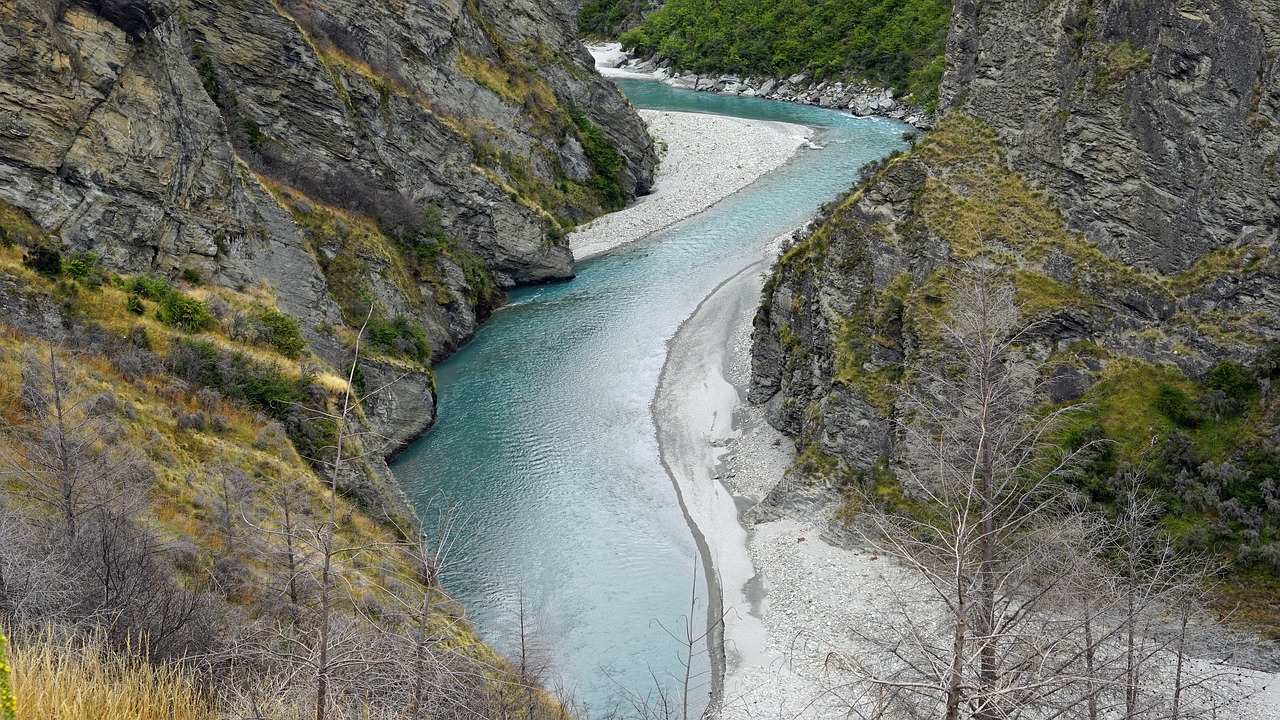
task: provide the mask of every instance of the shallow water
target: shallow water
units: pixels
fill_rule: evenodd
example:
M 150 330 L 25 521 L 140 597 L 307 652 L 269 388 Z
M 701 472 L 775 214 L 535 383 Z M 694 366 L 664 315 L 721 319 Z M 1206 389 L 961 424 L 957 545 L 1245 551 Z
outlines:
M 639 108 L 694 111 L 811 125 L 819 131 L 814 141 L 822 150 L 804 150 L 788 165 L 704 213 L 641 242 L 581 264 L 573 281 L 516 291 L 471 343 L 438 368 L 439 420 L 427 437 L 404 453 L 392 468 L 430 526 L 432 497 L 445 496 L 467 514 L 466 539 L 451 560 L 458 572 L 446 582 L 482 635 L 511 658 L 518 647 L 520 606 L 550 685 L 565 687 L 597 717 L 623 698 L 622 688 L 645 694 L 653 689 L 655 676 L 671 688 L 670 676 L 682 674 L 679 656 L 683 649 L 663 628 L 682 634 L 693 590 L 705 595 L 705 584 L 692 582 L 697 553 L 669 478 L 661 466 L 649 407 L 665 357 L 665 343 L 711 289 L 760 257 L 771 240 L 804 222 L 822 205 L 850 187 L 860 166 L 903 146 L 904 125 L 881 119 L 856 119 L 828 110 L 681 90 L 642 80 L 619 80 L 618 85 Z M 699 711 L 706 700 L 706 687 L 696 693 Z

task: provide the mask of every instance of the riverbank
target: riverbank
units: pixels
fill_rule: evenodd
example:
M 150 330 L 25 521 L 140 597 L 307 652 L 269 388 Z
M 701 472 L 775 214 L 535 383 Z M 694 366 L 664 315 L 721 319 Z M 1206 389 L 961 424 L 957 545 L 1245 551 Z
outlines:
M 724 616 L 721 660 L 725 670 L 718 717 L 729 720 L 767 717 L 842 719 L 849 710 L 833 687 L 824 661 L 829 651 L 847 649 L 850 618 L 875 615 L 875 602 L 889 586 L 900 587 L 906 580 L 896 568 L 866 554 L 833 547 L 820 537 L 826 525 L 824 512 L 802 513 L 744 527 L 739 512 L 760 503 L 794 461 L 794 443 L 765 422 L 763 409 L 745 402 L 750 369 L 751 325 L 772 251 L 710 294 L 668 343 L 668 354 L 652 409 L 664 464 L 677 486 L 684 509 L 714 573 L 713 592 L 718 588 L 723 602 L 711 602 L 713 616 Z
M 640 78 L 659 81 L 678 88 L 767 99 L 844 111 L 859 117 L 879 116 L 902 121 L 920 130 L 933 128 L 934 118 L 928 111 L 896 99 L 891 90 L 861 81 L 845 82 L 813 82 L 804 74 L 776 77 L 742 77 L 734 75 L 700 75 L 696 73 L 675 71 L 671 62 L 656 55 L 648 60 L 634 57 L 623 51 L 618 42 L 586 44 L 595 61 L 598 72 L 609 78 Z
M 766 422 L 763 409 L 745 401 L 750 375 L 751 330 L 768 260 L 763 258 L 714 289 L 668 343 L 668 352 L 652 407 L 663 464 L 673 480 L 707 567 L 712 568 L 710 617 L 724 617 L 718 656 L 713 646 L 713 667 L 725 669 L 723 682 L 717 686 L 720 720 L 757 720 L 765 716 L 815 720 L 844 720 L 853 702 L 845 676 L 827 661 L 834 656 L 859 657 L 859 651 L 872 649 L 856 635 L 859 627 L 892 627 L 894 619 L 886 615 L 903 609 L 884 602 L 885 597 L 914 597 L 909 606 L 932 603 L 918 576 L 896 563 L 863 550 L 836 547 L 823 539 L 831 507 L 823 507 L 821 492 L 771 514 L 779 519 L 743 525 L 739 514 L 757 505 L 782 478 L 795 457 L 793 442 Z M 1280 710 L 1280 675 L 1230 666 L 1212 658 L 1233 657 L 1255 643 L 1237 634 L 1228 649 L 1203 647 L 1205 667 L 1215 667 L 1216 682 L 1241 683 L 1255 694 L 1252 702 L 1238 707 L 1246 714 L 1253 709 L 1266 718 Z M 1273 664 L 1261 655 L 1250 663 Z
M 570 234 L 569 241 L 576 261 L 587 259 L 622 245 L 637 241 L 695 215 L 736 193 L 788 161 L 803 147 L 812 146 L 813 129 L 800 125 L 694 113 L 640 110 L 639 114 L 658 144 L 661 160 L 652 192 L 624 210 L 603 216 Z

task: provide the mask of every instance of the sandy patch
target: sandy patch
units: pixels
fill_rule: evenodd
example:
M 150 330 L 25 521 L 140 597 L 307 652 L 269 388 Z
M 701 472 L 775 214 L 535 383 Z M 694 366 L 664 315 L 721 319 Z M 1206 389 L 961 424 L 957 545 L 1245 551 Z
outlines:
M 570 247 L 579 261 L 641 239 L 700 213 L 751 184 L 764 175 L 780 167 L 803 147 L 809 146 L 814 130 L 805 126 L 694 113 L 640 110 L 640 115 L 657 141 L 662 157 L 653 192 L 626 209 L 603 216 L 569 234 Z

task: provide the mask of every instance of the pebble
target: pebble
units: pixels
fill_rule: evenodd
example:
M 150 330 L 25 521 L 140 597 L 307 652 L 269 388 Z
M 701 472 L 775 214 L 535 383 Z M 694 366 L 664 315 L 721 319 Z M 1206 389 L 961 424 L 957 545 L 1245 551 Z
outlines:
M 624 210 L 603 216 L 570 234 L 569 241 L 577 261 L 641 239 L 699 213 L 742 189 L 784 163 L 809 142 L 813 129 L 798 125 L 692 113 L 640 110 L 639 114 L 660 146 L 665 142 L 667 149 L 656 176 L 654 191 Z

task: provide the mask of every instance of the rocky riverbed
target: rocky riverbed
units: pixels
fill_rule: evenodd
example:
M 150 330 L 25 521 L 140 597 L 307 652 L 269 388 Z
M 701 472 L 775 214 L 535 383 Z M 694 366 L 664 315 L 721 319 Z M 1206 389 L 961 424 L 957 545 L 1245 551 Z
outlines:
M 628 208 L 599 218 L 571 234 L 569 240 L 576 260 L 583 260 L 627 243 L 637 241 L 699 213 L 744 188 L 765 174 L 778 168 L 803 147 L 811 145 L 812 129 L 799 125 L 694 113 L 639 110 L 661 154 L 653 191 Z
M 622 50 L 618 42 L 588 45 L 600 73 L 607 77 L 647 77 L 681 88 L 790 102 L 846 111 L 858 117 L 879 116 L 899 120 L 922 130 L 933 128 L 933 116 L 925 110 L 908 104 L 894 97 L 892 90 L 863 82 L 815 81 L 804 73 L 780 77 L 724 75 L 704 75 L 676 70 L 671 61 L 656 54 L 646 59 L 633 57 Z

